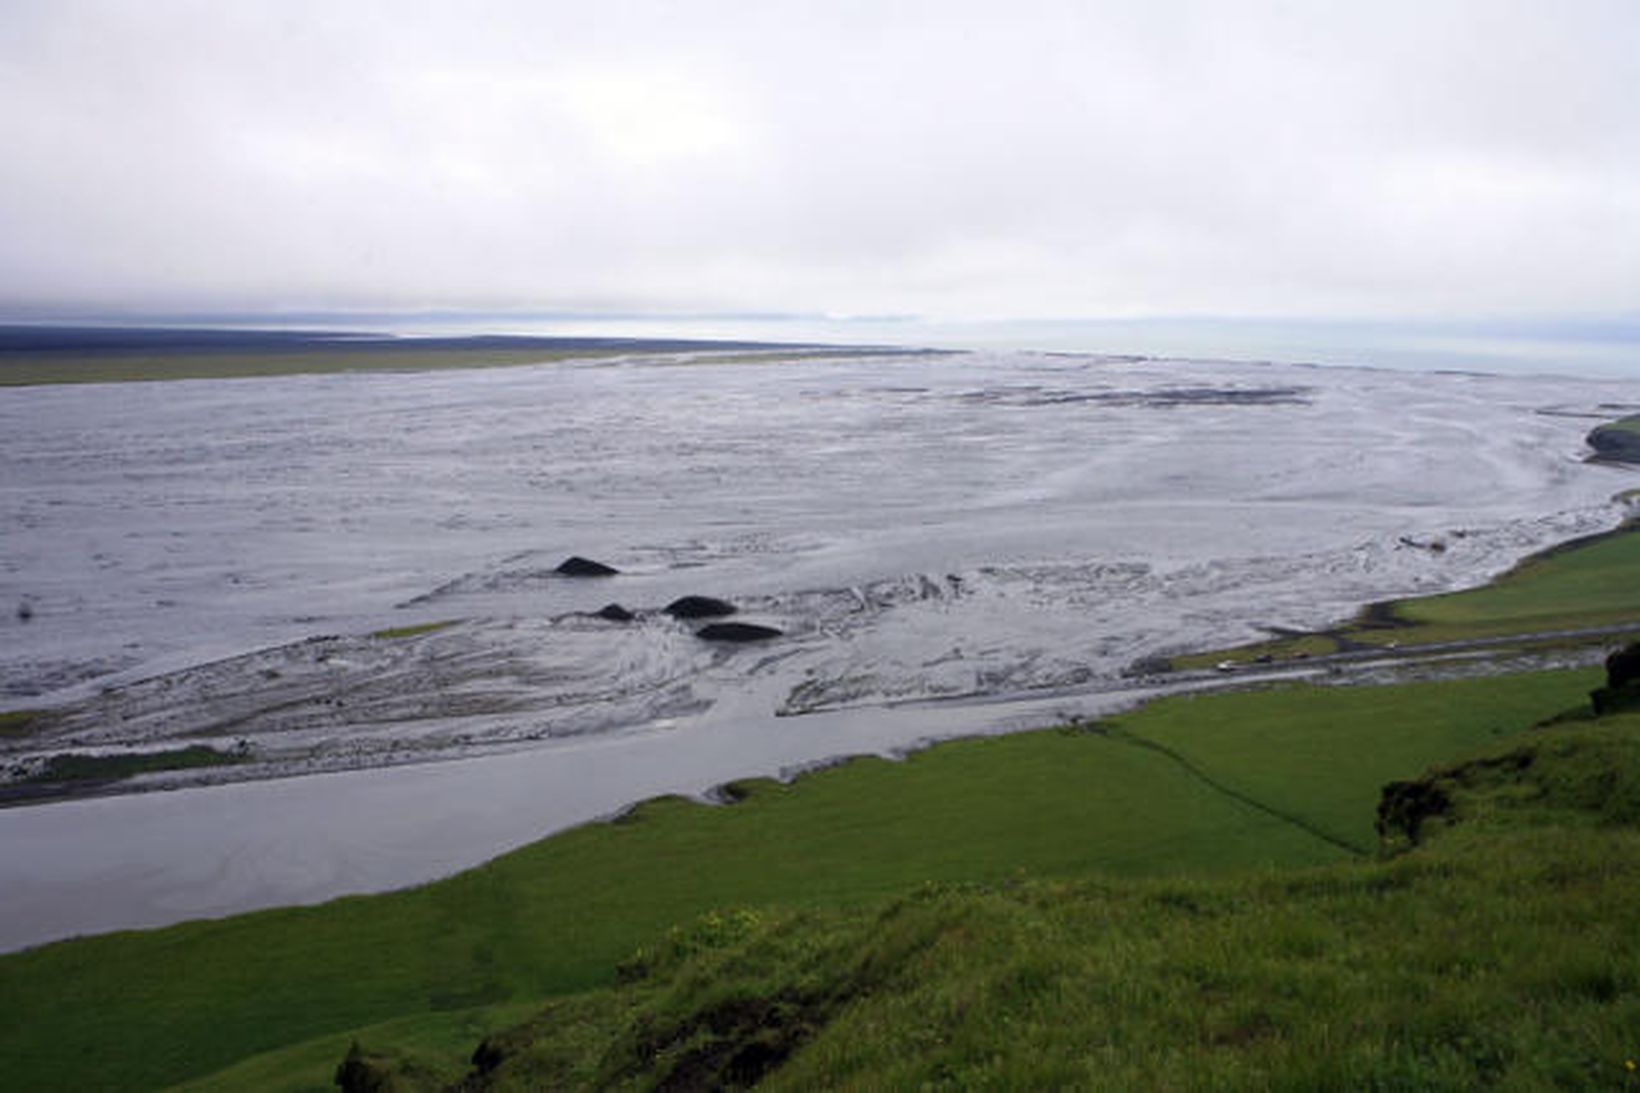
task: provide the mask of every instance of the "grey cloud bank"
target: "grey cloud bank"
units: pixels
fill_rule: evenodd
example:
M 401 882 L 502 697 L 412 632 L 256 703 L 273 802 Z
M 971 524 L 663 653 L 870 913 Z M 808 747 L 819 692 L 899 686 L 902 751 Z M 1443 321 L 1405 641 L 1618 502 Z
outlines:
M 1203 314 L 1230 317 L 1633 316 L 1640 275 L 1640 129 L 1631 112 L 1640 8 L 1630 3 L 1368 3 L 701 4 L 51 3 L 17 0 L 0 9 L 0 312 L 23 317 L 61 313 L 323 308 L 915 314 L 930 323 Z

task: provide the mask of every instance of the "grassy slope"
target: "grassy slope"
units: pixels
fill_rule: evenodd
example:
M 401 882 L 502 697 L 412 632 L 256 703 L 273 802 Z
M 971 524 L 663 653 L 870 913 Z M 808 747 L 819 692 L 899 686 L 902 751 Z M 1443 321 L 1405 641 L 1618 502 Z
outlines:
M 1577 540 L 1533 556 L 1487 585 L 1444 595 L 1394 601 L 1367 610 L 1353 622 L 1325 633 L 1268 641 L 1231 649 L 1175 657 L 1172 662 L 1177 668 L 1200 668 L 1226 660 L 1244 662 L 1265 654 L 1279 661 L 1302 652 L 1312 655 L 1335 652 L 1354 644 L 1381 645 L 1394 641 L 1401 646 L 1640 622 L 1640 582 L 1633 578 L 1640 569 L 1640 523 L 1631 522 L 1609 533 Z
M 1470 750 L 1483 741 L 1512 734 L 1549 711 L 1578 703 L 1599 677 L 1594 673 L 1549 673 L 1391 687 L 1355 687 L 1344 691 L 1306 686 L 1174 699 L 1153 704 L 1120 722 L 1142 738 L 1167 747 L 1233 791 L 1240 792 L 1336 840 L 1370 853 L 1377 846 L 1372 817 L 1383 783 L 1416 774 L 1428 764 Z
M 615 963 L 673 924 L 722 907 L 844 908 L 877 905 L 919 883 L 1101 876 L 1201 875 L 1323 863 L 1350 856 L 1303 825 L 1364 842 L 1377 787 L 1499 733 L 1498 705 L 1509 705 L 1521 726 L 1575 704 L 1596 677 L 1576 672 L 1375 691 L 1294 689 L 1164 702 L 1122 718 L 1116 732 L 1054 731 L 954 742 L 897 762 L 863 760 L 810 775 L 791 786 L 747 782 L 745 802 L 727 809 L 665 799 L 642 807 L 625 823 L 592 825 L 546 840 L 455 878 L 407 892 L 59 944 L 0 959 L 0 1053 L 23 1086 L 108 1085 L 143 1087 L 208 1073 L 250 1056 L 388 1020 L 443 1013 L 460 1026 L 469 1009 L 607 984 Z M 1326 746 L 1295 753 L 1293 744 L 1303 723 L 1326 727 Z M 1274 810 L 1302 821 L 1296 824 L 1236 795 L 1256 796 L 1272 788 Z M 1188 756 L 1194 770 L 1167 753 L 1133 743 L 1154 738 Z M 1267 762 L 1293 776 L 1261 786 L 1256 769 Z M 1366 815 L 1343 818 L 1339 801 L 1366 802 Z
M 928 887 L 877 910 L 843 913 L 744 912 L 698 920 L 631 965 L 632 983 L 557 1001 L 533 1018 L 485 1041 L 492 1069 L 470 1088 L 699 1088 L 763 1079 L 765 1088 L 1047 1088 L 1304 1089 L 1635 1088 L 1640 1041 L 1640 715 L 1534 732 L 1425 780 L 1452 796 L 1453 810 L 1427 843 L 1398 858 L 1215 880 L 1084 881 Z M 402 1052 L 387 1028 L 364 1040 L 404 1076 L 460 1073 L 462 1063 L 420 1043 Z
M 814 1088 L 864 1082 L 876 1087 L 1468 1088 L 1617 1087 L 1630 1075 L 1640 987 L 1640 855 L 1634 824 L 1640 819 L 1640 718 L 1516 737 L 1501 751 L 1508 761 L 1460 765 L 1430 780 L 1456 794 L 1458 825 L 1403 859 L 1213 881 L 1045 882 L 929 886 L 880 908 L 847 912 L 743 911 L 711 915 L 672 932 L 628 968 L 642 975 L 626 987 L 559 999 L 534 1018 L 488 1040 L 502 1064 L 489 1076 L 495 1089 L 594 1084 L 646 1088 L 655 1082 L 764 1077 L 770 1088 Z M 470 1047 L 404 1022 L 360 1034 L 408 1074 L 454 1080 Z M 254 1060 L 221 1076 L 216 1088 L 245 1088 L 290 1075 L 290 1054 Z M 315 1089 L 346 1048 L 340 1037 L 313 1063 Z

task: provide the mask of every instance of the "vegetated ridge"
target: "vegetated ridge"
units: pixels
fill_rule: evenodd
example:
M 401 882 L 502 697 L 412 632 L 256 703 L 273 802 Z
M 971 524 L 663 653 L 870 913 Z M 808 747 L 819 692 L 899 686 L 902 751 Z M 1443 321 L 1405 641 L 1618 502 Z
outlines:
M 1597 427 L 1588 434 L 1587 442 L 1595 451 L 1598 458 L 1622 462 L 1640 462 L 1640 415 L 1633 415 Z

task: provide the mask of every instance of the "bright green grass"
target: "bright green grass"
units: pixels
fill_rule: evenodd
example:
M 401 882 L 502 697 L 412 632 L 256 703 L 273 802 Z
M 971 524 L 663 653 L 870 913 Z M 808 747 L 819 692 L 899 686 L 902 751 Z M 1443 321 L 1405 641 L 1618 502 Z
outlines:
M 377 639 L 394 640 L 418 636 L 438 631 L 456 625 L 459 620 L 442 620 L 383 629 L 373 632 L 370 636 Z
M 1117 725 L 1134 736 L 1166 747 L 1234 793 L 1241 793 L 1332 838 L 1367 852 L 1375 847 L 1374 811 L 1382 784 L 1409 776 L 1443 757 L 1462 754 L 1490 740 L 1514 733 L 1533 720 L 1584 702 L 1587 691 L 1601 682 L 1598 670 L 1567 673 L 1539 673 L 1387 687 L 1322 688 L 1309 686 L 1166 699 L 1116 720 Z
M 1059 730 L 946 743 L 898 763 L 869 758 L 815 773 L 788 787 L 765 781 L 742 783 L 743 803 L 720 809 L 668 798 L 643 805 L 624 823 L 589 825 L 540 842 L 454 878 L 406 892 L 49 946 L 0 959 L 0 1054 L 23 1089 L 60 1085 L 144 1087 L 211 1073 L 258 1054 L 386 1021 L 577 991 L 609 982 L 615 963 L 674 924 L 721 907 L 867 908 L 919 884 L 1039 878 L 1201 876 L 1318 864 L 1351 856 L 1303 825 L 1357 839 L 1362 829 L 1333 799 L 1370 803 L 1383 779 L 1407 776 L 1450 753 L 1455 742 L 1490 740 L 1498 729 L 1497 711 L 1477 696 L 1481 685 L 1455 685 L 1446 704 L 1424 687 L 1384 688 L 1362 714 L 1360 689 L 1288 690 L 1163 703 L 1119 720 L 1119 733 Z M 1592 681 L 1589 672 L 1543 674 L 1506 687 L 1519 727 L 1577 704 Z M 1327 747 L 1293 752 L 1305 718 L 1327 735 Z M 1120 734 L 1164 743 L 1188 755 L 1196 770 Z M 1258 778 L 1261 760 L 1296 778 Z M 1269 791 L 1270 807 L 1244 798 Z M 1435 710 L 1439 725 L 1415 727 Z
M 930 886 L 878 909 L 798 913 L 746 910 L 706 918 L 672 932 L 630 967 L 637 977 L 623 987 L 554 1000 L 531 1020 L 486 1038 L 501 1063 L 481 1089 L 706 1087 L 758 1078 L 767 1090 L 956 1088 L 1307 1089 L 1634 1089 L 1640 1040 L 1640 716 L 1532 733 L 1429 779 L 1452 794 L 1456 822 L 1404 857 L 1232 878 Z M 414 1061 L 427 1050 L 384 1029 L 361 1037 L 367 1050 Z

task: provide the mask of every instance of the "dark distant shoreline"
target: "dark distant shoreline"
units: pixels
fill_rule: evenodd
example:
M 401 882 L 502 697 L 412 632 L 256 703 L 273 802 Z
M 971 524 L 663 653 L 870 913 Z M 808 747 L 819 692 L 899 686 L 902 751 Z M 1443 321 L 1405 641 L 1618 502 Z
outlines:
M 884 351 L 883 347 L 704 339 L 517 335 L 404 336 L 368 331 L 301 329 L 245 329 L 214 327 L 125 327 L 0 324 L 0 386 L 222 378 L 359 371 L 422 370 L 520 365 L 571 358 L 637 354 L 781 352 L 853 354 Z
M 819 348 L 812 344 L 749 341 L 491 334 L 443 336 L 405 336 L 377 331 L 340 329 L 116 326 L 0 324 L 0 361 L 11 355 L 47 353 L 104 354 L 167 352 L 192 353 L 231 350 L 248 352 L 286 351 L 297 348 L 347 349 L 353 351 L 377 352 L 409 349 L 616 349 L 644 351 L 715 349 Z

